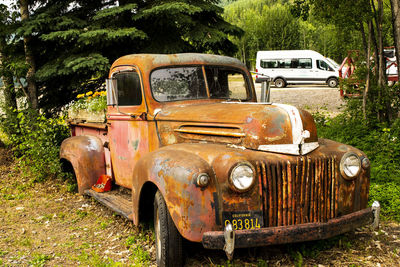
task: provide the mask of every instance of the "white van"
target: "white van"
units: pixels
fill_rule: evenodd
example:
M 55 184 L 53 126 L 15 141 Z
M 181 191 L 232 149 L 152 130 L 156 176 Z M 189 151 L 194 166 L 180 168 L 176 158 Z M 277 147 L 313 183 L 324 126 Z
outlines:
M 336 87 L 338 84 L 338 76 L 339 78 L 338 66 L 333 63 L 319 53 L 311 50 L 278 50 L 274 51 L 258 51 L 256 61 L 256 72 L 259 74 L 267 75 L 275 82 L 275 86 L 281 88 L 289 84 L 327 84 L 331 87 Z M 258 75 L 256 76 L 256 82 L 260 82 Z

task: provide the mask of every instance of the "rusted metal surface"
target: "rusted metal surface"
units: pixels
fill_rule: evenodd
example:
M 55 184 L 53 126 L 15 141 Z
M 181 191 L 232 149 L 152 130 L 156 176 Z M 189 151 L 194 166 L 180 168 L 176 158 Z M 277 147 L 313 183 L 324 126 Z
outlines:
M 158 102 L 153 98 L 150 86 L 150 74 L 155 69 L 168 66 L 192 66 L 196 65 L 227 66 L 239 69 L 247 76 L 250 101 L 256 101 L 254 86 L 247 68 L 236 59 L 211 55 L 185 54 L 181 55 L 130 55 L 117 60 L 110 69 L 110 78 L 116 72 L 133 70 L 139 74 L 143 100 L 137 106 L 108 106 L 107 124 L 95 125 L 76 123 L 72 126 L 75 140 L 97 139 L 99 151 L 86 153 L 85 142 L 66 140 L 62 147 L 61 155 L 73 163 L 81 188 L 90 188 L 102 173 L 112 176 L 116 184 L 132 190 L 132 218 L 135 225 L 139 223 L 140 200 L 152 201 L 141 195 L 144 184 L 153 184 L 161 191 L 173 220 L 182 236 L 190 241 L 204 242 L 204 234 L 219 244 L 220 234 L 224 227 L 224 215 L 240 212 L 262 217 L 261 230 L 245 231 L 246 235 L 239 235 L 239 244 L 250 246 L 264 238 L 259 244 L 268 244 L 281 238 L 287 242 L 307 240 L 306 233 L 311 233 L 311 238 L 326 238 L 330 233 L 318 235 L 318 231 L 333 230 L 332 234 L 352 228 L 369 215 L 358 216 L 358 211 L 367 208 L 369 184 L 369 169 L 363 169 L 355 179 L 347 180 L 342 177 L 339 170 L 340 159 L 347 152 L 352 151 L 362 158 L 365 154 L 353 147 L 327 140 L 318 138 L 314 120 L 308 112 L 283 105 L 246 102 L 227 102 L 223 99 L 205 99 L 168 102 Z M 234 190 L 228 179 L 233 168 L 244 161 L 254 167 L 256 178 L 250 190 L 240 193 Z M 318 144 L 304 154 L 298 155 L 262 151 L 260 147 L 268 145 L 286 145 L 296 147 L 313 143 Z M 200 188 L 196 183 L 197 176 L 202 173 L 210 176 L 210 184 Z M 242 240 L 249 233 L 249 241 Z M 289 237 L 283 236 L 281 232 L 287 233 Z M 259 239 L 256 233 L 261 233 Z
M 356 228 L 373 222 L 374 214 L 370 207 L 344 216 L 332 219 L 325 223 L 312 223 L 296 225 L 264 228 L 260 230 L 241 230 L 235 232 L 235 248 L 254 247 L 291 243 L 325 239 L 347 232 Z M 213 232 L 206 232 L 203 237 L 202 242 L 204 247 L 210 249 L 223 249 L 225 244 L 223 231 L 215 231 Z
M 77 180 L 79 193 L 83 194 L 85 190 L 91 188 L 92 185 L 95 184 L 100 175 L 105 174 L 105 160 L 103 144 L 99 138 L 94 136 L 75 136 L 64 140 L 61 146 L 60 157 L 62 159 L 68 160 L 72 164 Z

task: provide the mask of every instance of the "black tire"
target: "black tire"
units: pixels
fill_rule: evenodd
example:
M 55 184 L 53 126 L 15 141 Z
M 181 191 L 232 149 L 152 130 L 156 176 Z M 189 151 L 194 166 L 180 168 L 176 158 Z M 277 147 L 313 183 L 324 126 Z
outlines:
M 278 88 L 282 88 L 286 87 L 286 83 L 284 79 L 280 78 L 276 78 L 274 82 L 276 87 Z
M 332 88 L 338 87 L 337 86 L 338 84 L 338 80 L 335 78 L 329 78 L 327 82 L 328 86 Z
M 162 195 L 158 190 L 154 199 L 154 227 L 155 231 L 156 251 L 156 259 L 157 265 L 163 267 L 178 266 L 178 267 L 183 265 L 182 238 L 175 225 L 169 213 Z

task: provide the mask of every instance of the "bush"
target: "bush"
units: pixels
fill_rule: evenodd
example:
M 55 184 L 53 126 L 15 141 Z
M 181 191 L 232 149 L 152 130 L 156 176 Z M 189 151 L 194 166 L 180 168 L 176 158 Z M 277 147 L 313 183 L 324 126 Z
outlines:
M 59 159 L 59 151 L 61 142 L 70 135 L 65 121 L 61 118 L 47 118 L 33 110 L 17 111 L 14 118 L 9 118 L 1 120 L 1 126 L 4 132 L 7 133 L 11 146 L 15 156 L 18 160 L 18 164 L 25 173 L 33 176 L 35 181 L 41 181 L 50 177 L 63 176 Z
M 346 112 L 334 118 L 330 118 L 320 113 L 315 114 L 315 120 L 317 124 L 318 133 L 319 137 L 331 139 L 354 146 L 366 153 L 371 162 L 371 186 L 370 201 L 377 200 L 381 203 L 382 209 L 382 215 L 389 219 L 394 219 L 400 221 L 400 123 L 400 119 L 396 119 L 389 127 L 384 124 L 376 123 L 368 123 L 359 116 L 350 112 Z
M 392 219 L 400 222 L 400 185 L 396 183 L 392 182 L 386 183 L 372 183 L 370 189 L 370 206 L 374 200 L 379 200 L 381 207 L 381 214 L 385 217 L 383 218 Z

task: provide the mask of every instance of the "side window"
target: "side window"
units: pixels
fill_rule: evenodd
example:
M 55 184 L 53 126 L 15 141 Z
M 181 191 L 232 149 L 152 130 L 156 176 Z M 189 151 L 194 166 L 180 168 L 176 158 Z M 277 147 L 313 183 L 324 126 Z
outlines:
M 118 101 L 118 105 L 122 106 L 139 105 L 142 103 L 142 97 L 140 79 L 138 73 L 134 71 L 127 72 L 123 72 L 115 74 L 114 77 L 117 81 Z
M 278 61 L 273 59 L 274 60 L 261 60 L 260 62 L 260 66 L 263 68 L 276 68 L 280 67 L 278 65 Z
M 208 86 L 209 86 L 210 98 L 229 99 L 247 100 L 249 98 L 248 93 L 248 85 L 245 76 L 240 72 L 236 70 L 223 67 L 208 67 L 208 65 L 205 69 L 206 73 Z
M 291 61 L 293 60 L 289 59 L 282 59 L 280 60 L 279 61 L 279 68 L 291 68 Z
M 299 61 L 299 67 L 303 69 L 311 69 L 312 67 L 312 60 L 309 58 L 300 58 Z
M 329 71 L 333 71 L 333 70 L 325 61 L 321 60 L 317 60 L 317 68 L 323 70 Z

